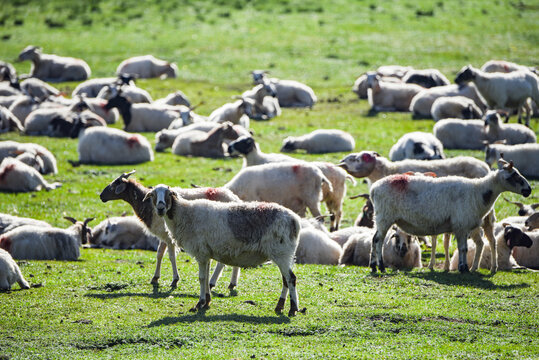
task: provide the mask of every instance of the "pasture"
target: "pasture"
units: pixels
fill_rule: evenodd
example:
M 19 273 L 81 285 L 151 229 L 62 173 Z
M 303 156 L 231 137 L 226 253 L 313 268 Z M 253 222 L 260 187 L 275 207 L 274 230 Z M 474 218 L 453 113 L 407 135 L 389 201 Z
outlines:
M 172 277 L 169 260 L 164 260 L 159 289 L 150 285 L 156 254 L 151 252 L 83 249 L 79 262 L 22 261 L 20 267 L 33 289 L 0 293 L 0 358 L 118 358 L 122 359 L 181 358 L 206 359 L 345 358 L 401 359 L 418 358 L 509 358 L 528 359 L 539 358 L 539 276 L 528 271 L 462 274 L 425 269 L 372 276 L 369 268 L 295 265 L 300 305 L 308 311 L 293 318 L 273 314 L 281 283 L 277 267 L 269 265 L 243 271 L 236 291 L 226 290 L 231 268 L 227 268 L 213 293 L 212 307 L 204 313 L 192 314 L 187 311 L 198 299 L 198 276 L 196 262 L 184 253 L 178 254 L 179 283 L 175 290 L 168 287 Z M 16 0 L 0 2 L 0 60 L 13 62 L 22 48 L 30 44 L 42 46 L 45 52 L 84 58 L 92 69 L 92 77 L 111 76 L 122 59 L 148 53 L 179 64 L 178 79 L 137 81 L 155 100 L 179 88 L 195 103 L 205 101 L 196 111 L 204 116 L 251 86 L 250 69 L 269 69 L 275 77 L 295 79 L 313 86 L 319 100 L 312 110 L 284 108 L 281 116 L 266 122 L 250 122 L 263 152 L 278 152 L 283 138 L 322 128 L 339 128 L 354 135 L 357 150 L 375 150 L 386 157 L 392 144 L 407 131 L 432 131 L 433 120 L 412 120 L 410 113 L 369 113 L 369 105 L 349 91 L 357 75 L 385 64 L 411 65 L 417 68 L 439 68 L 450 80 L 468 62 L 478 67 L 491 58 L 539 66 L 539 7 L 531 1 L 349 1 L 243 0 L 210 2 L 185 0 L 158 1 L 100 0 L 81 2 Z M 0 139 L 43 144 L 57 156 L 59 173 L 46 179 L 63 182 L 61 189 L 24 194 L 0 193 L 0 212 L 41 219 L 61 228 L 69 225 L 61 216 L 97 217 L 90 225 L 132 210 L 125 202 L 101 202 L 98 195 L 104 187 L 121 173 L 136 168 L 136 178 L 146 186 L 154 184 L 220 186 L 233 177 L 243 165 L 240 157 L 221 160 L 179 157 L 168 152 L 155 154 L 155 161 L 135 166 L 71 166 L 67 160 L 77 160 L 77 140 L 30 137 L 7 132 Z M 351 225 L 364 202 L 357 200 L 345 200 L 343 227 Z M 499 199 L 495 207 L 498 220 L 516 213 L 515 207 Z M 297 158 L 338 162 L 346 153 L 321 155 L 294 154 Z M 529 199 L 506 193 L 508 199 L 536 203 L 538 181 L 531 181 L 534 191 Z M 451 157 L 462 153 L 484 159 L 482 151 L 446 151 Z M 347 187 L 349 196 L 368 191 L 366 184 Z M 61 83 L 54 85 L 69 95 L 77 83 Z M 29 62 L 14 64 L 20 74 L 29 72 Z M 538 119 L 532 119 L 531 127 L 539 134 Z M 439 245 L 437 266 L 441 267 L 443 252 Z M 154 133 L 144 133 L 147 138 L 154 144 Z M 423 265 L 431 254 L 423 251 Z

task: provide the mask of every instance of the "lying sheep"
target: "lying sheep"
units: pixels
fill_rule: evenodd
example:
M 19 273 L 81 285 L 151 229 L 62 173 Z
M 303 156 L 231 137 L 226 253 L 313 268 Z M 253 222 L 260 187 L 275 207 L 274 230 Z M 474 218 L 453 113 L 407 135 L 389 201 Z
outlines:
M 384 240 L 383 249 L 383 254 L 384 264 L 394 269 L 410 269 L 416 267 L 421 268 L 421 249 L 415 237 L 408 234 L 397 227 L 393 227 L 388 233 Z M 374 228 L 369 230 L 353 234 L 344 245 L 343 250 L 343 254 L 338 263 L 345 265 L 368 266 L 371 250 L 371 246 L 372 238 L 376 231 Z
M 159 216 L 163 217 L 168 228 L 177 243 L 196 259 L 199 265 L 200 294 L 199 301 L 191 310 L 195 311 L 209 307 L 211 300 L 209 285 L 209 266 L 212 258 L 228 265 L 246 267 L 254 267 L 270 259 L 279 267 L 283 280 L 281 296 L 275 309 L 278 314 L 282 312 L 288 291 L 290 291 L 290 305 L 289 316 L 294 316 L 299 309 L 296 288 L 296 277 L 292 271 L 294 254 L 298 245 L 298 235 L 300 230 L 299 217 L 289 210 L 277 204 L 256 202 L 242 203 L 220 203 L 203 200 L 186 201 L 182 197 L 165 185 L 158 185 L 146 195 L 144 199 L 150 199 Z M 204 224 L 205 231 L 200 231 L 199 224 Z
M 384 65 L 382 66 L 381 66 L 376 69 L 376 73 L 381 76 L 390 77 L 394 77 L 400 79 L 401 79 L 410 71 L 414 69 L 410 66 L 392 65 Z
M 32 225 L 40 227 L 50 227 L 51 225 L 43 221 L 38 220 L 31 218 L 20 217 L 8 214 L 0 213 L 0 235 L 21 226 L 28 225 Z
M 119 111 L 115 108 L 108 110 L 104 108 L 107 103 L 107 101 L 103 99 L 93 98 L 86 98 L 85 96 L 84 101 L 88 106 L 90 111 L 102 118 L 107 124 L 114 124 L 118 121 L 119 117 Z
M 149 92 L 134 85 L 128 85 L 115 84 L 111 85 L 105 85 L 100 91 L 96 97 L 102 99 L 109 100 L 115 97 L 120 94 L 129 100 L 132 104 L 147 103 L 152 103 L 153 100 Z M 154 104 L 159 106 L 159 103 Z
M 509 203 L 516 205 L 519 208 L 518 213 L 519 216 L 524 217 L 532 215 L 536 210 L 538 207 L 539 209 L 539 203 L 531 204 L 530 205 L 519 202 L 511 201 L 504 197 L 504 200 Z
M 178 90 L 172 93 L 171 93 L 164 98 L 161 98 L 154 101 L 155 104 L 170 105 L 182 105 L 187 107 L 191 107 L 191 104 L 187 97 L 182 91 Z
M 60 117 L 61 118 L 68 121 L 75 117 L 83 111 L 89 109 L 88 105 L 84 100 L 80 99 L 77 101 L 72 103 L 72 105 L 68 107 L 37 109 L 31 112 L 26 118 L 24 123 L 25 133 L 33 136 L 44 135 L 57 137 L 60 136 L 68 136 L 68 134 L 61 134 L 53 131 L 51 122 L 56 118 Z M 102 124 L 106 125 L 104 119 Z
M 350 197 L 350 199 L 353 199 L 361 197 L 365 199 L 366 201 L 365 205 L 363 206 L 361 211 L 358 215 L 354 223 L 354 226 L 372 228 L 374 227 L 374 210 L 373 205 L 371 200 L 369 194 L 360 194 L 355 196 Z
M 283 145 L 281 148 L 281 152 L 291 152 L 300 149 L 304 149 L 308 153 L 323 154 L 321 153 L 339 152 L 352 151 L 355 146 L 355 141 L 351 134 L 337 129 L 318 129 L 304 135 L 296 137 L 288 137 L 283 140 Z
M 490 137 L 488 131 L 489 128 L 485 128 L 484 120 L 473 120 L 451 119 L 444 119 L 437 122 L 436 123 L 433 128 L 433 135 L 442 143 L 444 148 L 449 149 L 464 149 L 479 150 L 484 148 L 486 142 L 489 142 Z
M 500 170 L 489 172 L 487 176 L 477 179 L 470 179 L 462 177 L 446 177 L 436 178 L 425 176 L 392 175 L 380 180 L 372 185 L 370 194 L 375 210 L 375 220 L 377 231 L 373 238 L 370 265 L 374 273 L 377 267 L 383 272 L 385 268 L 382 256 L 382 243 L 390 227 L 395 223 L 405 231 L 418 236 L 435 235 L 442 233 L 454 233 L 457 239 L 459 251 L 459 271 L 468 272 L 468 266 L 466 262 L 467 248 L 467 238 L 471 231 L 481 226 L 486 215 L 491 212 L 495 201 L 501 192 L 510 191 L 528 197 L 531 193 L 531 186 L 510 163 L 500 160 Z M 491 241 L 492 260 L 491 271 L 496 271 L 496 243 Z M 477 249 L 480 256 L 482 247 Z M 458 199 L 454 197 L 458 193 Z M 479 261 L 474 261 L 474 265 Z
M 416 84 L 424 88 L 430 88 L 434 87 L 450 85 L 450 81 L 437 69 L 425 69 L 419 70 L 413 69 L 406 72 L 406 73 L 402 78 L 402 83 Z
M 142 56 L 138 56 L 129 58 L 121 62 L 117 68 L 116 73 L 120 74 L 124 73 L 134 75 L 138 78 L 153 78 L 157 77 L 168 78 L 176 78 L 178 74 L 178 68 L 176 64 L 172 63 L 156 58 L 152 55 L 146 55 Z
M 155 151 L 161 152 L 168 148 L 172 146 L 175 140 L 180 134 L 192 131 L 208 132 L 213 129 L 219 126 L 219 123 L 216 123 L 208 121 L 201 122 L 195 123 L 175 129 L 164 129 L 157 132 L 155 136 Z M 235 127 L 236 130 L 239 129 Z
M 532 245 L 528 248 L 521 247 L 517 247 L 513 248 L 512 254 L 516 262 L 521 266 L 533 269 L 539 269 L 539 231 L 535 230 L 536 231 L 530 231 L 526 233 L 532 241 Z
M 253 113 L 255 105 L 255 100 L 248 98 L 242 98 L 232 103 L 227 103 L 220 107 L 215 110 L 209 115 L 208 120 L 213 122 L 222 123 L 228 121 L 234 124 L 239 124 L 248 130 L 250 123 L 249 118 L 254 117 Z
M 7 157 L 3 159 L 0 165 L 0 191 L 17 192 L 39 191 L 43 188 L 48 191 L 60 187 L 62 183 L 55 182 L 51 184 L 47 182 L 37 170 L 14 158 Z
M 37 156 L 43 164 L 42 168 L 38 170 L 42 174 L 58 174 L 57 162 L 55 156 L 47 149 L 39 144 L 31 143 L 21 143 L 9 140 L 6 141 L 0 141 L 0 161 L 7 157 L 11 157 L 26 153 L 28 153 Z
M 368 88 L 367 74 L 365 73 L 358 77 L 354 83 L 352 90 L 361 99 L 368 99 Z M 380 80 L 384 82 L 402 83 L 402 79 L 395 77 L 386 77 L 379 75 L 381 76 Z
M 511 254 L 515 247 L 523 247 L 530 248 L 532 245 L 532 241 L 528 235 L 518 228 L 504 223 L 504 231 L 497 235 L 497 250 L 498 270 L 510 270 L 520 267 Z M 489 269 L 491 268 L 491 256 L 490 245 L 486 242 L 485 247 L 480 259 L 479 267 Z M 475 245 L 472 241 L 468 241 L 467 263 L 470 267 L 474 258 L 476 249 Z M 459 255 L 458 249 L 456 249 L 451 259 L 450 271 L 457 270 Z
M 518 121 L 521 122 L 522 114 L 522 108 L 526 109 L 526 126 L 529 126 L 529 122 L 531 115 L 531 109 L 527 100 L 530 98 L 537 104 L 539 104 L 539 90 L 538 77 L 534 74 L 526 70 L 520 70 L 507 73 L 487 73 L 468 65 L 460 70 L 455 79 L 456 84 L 472 82 L 476 85 L 478 90 L 489 106 L 494 109 L 500 109 L 505 110 L 518 109 Z
M 295 255 L 296 257 L 296 263 L 303 264 L 338 265 L 342 252 L 341 247 L 335 242 L 323 231 L 313 228 L 302 228 L 299 234 L 299 240 Z
M 415 84 L 410 84 L 387 82 L 381 81 L 380 76 L 374 73 L 367 73 L 368 93 L 368 99 L 372 110 L 377 112 L 390 111 L 409 111 L 411 101 L 413 97 L 425 88 Z
M 66 229 L 51 227 L 41 227 L 30 225 L 21 226 L 0 236 L 0 247 L 8 252 L 16 259 L 39 260 L 61 260 L 74 261 L 78 259 L 80 255 L 80 246 L 87 243 L 91 235 L 91 229 L 87 225 L 94 218 L 89 218 L 82 222 L 70 217 L 63 217 L 74 224 Z
M 21 272 L 19 267 L 8 252 L 0 248 L 0 291 L 8 291 L 11 289 L 11 285 L 16 282 L 18 283 L 21 289 L 29 289 L 30 286 L 23 276 Z
M 155 235 L 151 234 L 140 220 L 135 216 L 127 216 L 123 217 L 114 217 L 105 219 L 92 230 L 92 236 L 90 240 L 91 247 L 99 247 L 117 249 L 137 249 L 157 251 L 160 241 Z
M 442 119 L 450 118 L 471 119 L 477 119 L 483 116 L 482 110 L 478 107 L 472 99 L 462 96 L 443 96 L 436 99 L 433 103 L 431 109 L 431 116 L 436 122 Z
M 391 161 L 399 161 L 407 159 L 427 160 L 444 159 L 445 157 L 442 144 L 433 134 L 418 131 L 405 134 L 392 146 L 389 153 L 389 157 Z
M 285 80 L 274 78 L 267 78 L 265 71 L 256 70 L 252 72 L 253 80 L 255 84 L 263 84 L 267 81 L 274 85 L 277 99 L 280 107 L 307 107 L 312 108 L 316 102 L 317 98 L 312 88 L 300 82 L 293 80 Z
M 224 142 L 225 139 L 237 140 L 238 134 L 234 128 L 232 123 L 226 122 L 221 124 L 207 133 L 195 130 L 181 134 L 176 138 L 172 146 L 172 153 L 179 155 L 188 156 L 186 155 L 215 158 L 223 158 L 226 154 L 226 150 Z
M 19 55 L 18 60 L 21 61 L 29 60 L 32 62 L 32 66 L 29 76 L 37 78 L 44 81 L 53 82 L 76 81 L 85 80 L 90 77 L 91 71 L 87 63 L 80 59 L 68 57 L 63 57 L 51 54 L 43 54 L 41 47 L 31 46 L 27 46 Z
M 539 144 L 525 144 L 515 145 L 493 144 L 486 145 L 485 154 L 485 161 L 490 166 L 502 158 L 508 161 L 513 161 L 513 162 L 517 168 L 521 169 L 523 175 L 529 178 L 539 179 Z
M 6 81 L 10 81 L 12 79 L 17 77 L 17 73 L 16 70 L 13 65 L 7 62 L 1 61 L 0 62 L 0 82 Z
M 15 117 L 11 111 L 4 106 L 0 106 L 0 133 L 12 131 L 17 131 L 21 132 L 24 131 L 24 128 L 20 121 Z
M 539 228 L 539 212 L 536 212 L 531 215 L 525 220 L 525 225 L 528 229 L 530 231 L 534 230 Z
M 268 81 L 265 81 L 264 83 L 257 85 L 253 88 L 244 92 L 241 96 L 243 99 L 248 98 L 254 100 L 254 105 L 250 117 L 255 120 L 268 120 L 281 114 L 281 109 L 278 101 L 276 97 L 277 95 L 275 85 Z
M 510 145 L 528 143 L 537 143 L 537 137 L 534 131 L 527 127 L 519 124 L 505 124 L 501 122 L 501 115 L 498 111 L 490 110 L 486 112 L 484 117 L 485 125 L 489 127 L 489 141 L 503 140 Z
M 134 81 L 134 77 L 127 74 L 121 74 L 117 77 L 100 78 L 90 79 L 85 81 L 76 86 L 72 93 L 72 97 L 79 96 L 85 96 L 89 98 L 96 98 L 103 87 L 108 85 L 110 86 L 116 84 L 135 85 Z
M 50 108 L 61 108 L 65 106 L 49 101 L 42 101 L 38 99 L 27 96 L 21 96 L 10 105 L 9 110 L 21 123 L 24 127 L 26 118 L 31 112 L 37 109 Z
M 275 202 L 288 208 L 303 217 L 308 207 L 313 217 L 321 216 L 320 207 L 323 191 L 332 191 L 331 183 L 316 166 L 305 163 L 270 163 L 261 165 L 251 166 L 244 168 L 223 186 L 231 191 L 244 201 L 262 201 Z
M 486 109 L 486 105 L 484 101 L 473 84 L 463 85 L 453 85 L 434 87 L 429 89 L 425 89 L 418 93 L 412 100 L 410 104 L 409 111 L 413 112 L 413 117 L 417 119 L 422 118 L 430 118 L 431 116 L 432 105 L 436 99 L 443 96 L 447 97 L 456 96 L 463 96 L 472 99 L 477 106 L 483 111 Z
M 61 92 L 49 84 L 37 78 L 30 77 L 20 82 L 20 87 L 22 92 L 28 96 L 42 100 L 42 101 L 50 97 L 57 97 L 61 96 Z
M 481 71 L 490 73 L 495 72 L 507 73 L 515 71 L 525 70 L 533 72 L 537 74 L 537 69 L 533 67 L 529 67 L 521 65 L 511 62 L 500 60 L 489 60 L 481 67 Z

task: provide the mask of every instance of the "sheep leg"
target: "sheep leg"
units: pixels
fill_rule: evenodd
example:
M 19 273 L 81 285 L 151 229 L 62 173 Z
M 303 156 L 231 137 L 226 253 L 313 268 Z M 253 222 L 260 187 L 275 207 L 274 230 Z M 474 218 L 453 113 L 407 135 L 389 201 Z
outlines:
M 281 294 L 279 300 L 275 309 L 276 314 L 281 314 L 284 308 L 284 307 L 288 293 L 289 290 L 287 282 L 284 276 L 285 275 L 282 275 L 282 279 L 283 285 Z
M 179 277 L 177 269 L 176 260 L 176 254 L 175 245 L 171 243 L 169 244 L 168 245 L 168 250 L 169 260 L 170 260 L 173 272 L 173 279 L 170 285 L 170 287 L 175 288 L 177 287 L 177 284 L 179 280 Z
M 233 290 L 237 285 L 239 279 L 240 273 L 240 268 L 238 267 L 233 267 L 232 271 L 231 280 L 228 288 L 230 289 L 228 290 Z
M 297 314 L 299 304 L 298 299 L 296 287 L 296 277 L 292 270 L 292 266 L 289 260 L 285 263 L 281 262 L 278 263 L 274 260 L 277 264 L 281 272 L 283 279 L 283 287 L 280 298 L 275 310 L 278 313 L 280 313 L 284 307 L 284 303 L 286 300 L 286 293 L 289 292 L 290 302 L 290 309 L 288 315 L 289 317 L 294 316 Z
M 496 239 L 494 235 L 494 228 L 495 216 L 492 210 L 483 220 L 482 226 L 489 243 L 491 250 L 491 267 L 490 269 L 491 273 L 496 273 L 498 268 L 497 249 L 497 243 Z
M 158 285 L 161 271 L 161 266 L 163 255 L 167 248 L 167 246 L 166 242 L 162 241 L 160 241 L 157 253 L 156 269 L 155 270 L 154 275 L 151 281 L 151 284 L 156 285 Z
M 436 253 L 437 236 L 435 235 L 434 234 L 431 238 L 431 256 L 430 261 L 428 267 L 431 271 L 432 270 L 434 269 Z
M 456 236 L 459 252 L 459 263 L 458 268 L 461 273 L 465 273 L 470 271 L 469 270 L 467 262 L 467 243 L 468 235 L 470 234 L 460 231 L 457 233 L 455 233 L 455 238 Z
M 212 276 L 209 283 L 209 288 L 210 290 L 214 288 L 217 282 L 220 277 L 225 266 L 223 263 L 218 262 L 215 268 Z
M 22 279 L 22 275 L 19 275 L 19 279 L 17 281 L 21 289 L 29 289 L 30 287 L 29 283 L 23 278 Z
M 474 258 L 471 269 L 471 271 L 477 271 L 477 270 L 479 266 L 482 253 L 484 245 L 484 243 L 481 235 L 480 228 L 475 228 L 470 234 L 476 246 L 476 250 Z
M 3 291 L 8 291 L 12 288 L 11 287 L 6 277 L 2 277 L 4 278 L 0 279 L 0 290 Z
M 384 227 L 380 227 L 379 224 L 376 224 L 378 229 L 373 237 L 371 248 L 370 265 L 372 273 L 376 273 L 377 265 L 381 273 L 382 272 L 385 272 L 385 268 L 382 255 L 383 243 L 388 230 L 389 230 L 389 226 Z
M 444 271 L 449 271 L 450 265 L 449 247 L 451 238 L 451 234 L 449 233 L 444 233 L 443 237 L 444 253 L 445 258 L 444 263 Z
M 211 301 L 211 296 L 209 293 L 209 280 L 208 282 L 209 277 L 210 261 L 208 258 L 203 260 L 198 260 L 199 271 L 200 294 L 198 303 L 192 308 L 190 310 L 191 312 L 195 312 L 201 309 L 209 308 Z

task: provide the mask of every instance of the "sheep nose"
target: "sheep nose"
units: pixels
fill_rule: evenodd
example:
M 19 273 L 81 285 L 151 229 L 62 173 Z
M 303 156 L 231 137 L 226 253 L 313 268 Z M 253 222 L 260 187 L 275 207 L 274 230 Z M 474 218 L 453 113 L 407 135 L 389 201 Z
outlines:
M 158 202 L 156 205 L 157 212 L 160 216 L 164 215 L 166 207 L 166 204 L 163 202 Z
M 522 190 L 522 194 L 524 197 L 528 197 L 531 193 L 531 187 L 528 187 Z

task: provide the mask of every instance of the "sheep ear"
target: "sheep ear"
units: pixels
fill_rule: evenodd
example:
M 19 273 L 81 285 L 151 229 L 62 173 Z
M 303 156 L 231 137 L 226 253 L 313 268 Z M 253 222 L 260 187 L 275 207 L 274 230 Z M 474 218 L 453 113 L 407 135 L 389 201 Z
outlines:
M 144 196 L 143 201 L 144 202 L 152 197 L 153 192 L 151 191 L 149 192 Z
M 118 185 L 115 189 L 115 194 L 117 195 L 121 193 L 125 190 L 127 186 L 125 182 L 122 182 L 122 183 Z
M 534 210 L 539 207 L 539 203 L 536 203 L 531 205 L 532 209 L 534 209 Z
M 64 220 L 65 219 L 73 223 L 74 225 L 77 221 L 77 220 L 73 218 L 68 216 L 64 216 Z
M 508 223 L 502 223 L 502 225 L 504 228 L 508 226 L 510 226 L 510 224 Z

